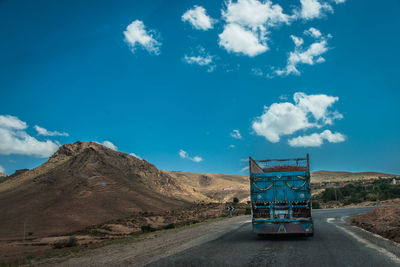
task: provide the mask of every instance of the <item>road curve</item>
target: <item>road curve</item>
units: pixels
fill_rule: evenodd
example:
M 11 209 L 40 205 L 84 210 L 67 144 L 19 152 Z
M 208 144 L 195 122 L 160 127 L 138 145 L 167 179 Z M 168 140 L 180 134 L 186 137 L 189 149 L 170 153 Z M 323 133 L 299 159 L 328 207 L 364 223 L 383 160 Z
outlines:
M 345 225 L 343 221 L 346 216 L 367 212 L 374 208 L 368 207 L 360 208 L 317 210 L 313 211 L 315 230 L 315 237 L 290 237 L 260 238 L 251 232 L 251 223 L 247 222 L 227 233 L 213 240 L 158 260 L 149 264 L 148 266 L 400 266 L 400 246 L 355 227 Z

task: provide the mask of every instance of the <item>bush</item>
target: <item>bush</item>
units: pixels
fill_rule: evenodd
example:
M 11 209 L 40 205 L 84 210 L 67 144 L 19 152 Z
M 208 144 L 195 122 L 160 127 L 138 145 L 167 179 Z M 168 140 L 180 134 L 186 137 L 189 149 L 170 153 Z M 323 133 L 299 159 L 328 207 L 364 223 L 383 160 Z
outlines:
M 239 199 L 236 197 L 233 198 L 233 203 L 235 204 L 239 203 Z
M 312 208 L 315 209 L 320 209 L 320 203 L 319 202 L 314 200 L 313 202 L 312 200 Z
M 171 229 L 175 228 L 175 226 L 172 222 L 171 224 L 169 224 L 163 227 L 163 229 Z
M 246 207 L 245 214 L 246 215 L 251 215 L 251 208 L 250 207 Z
M 157 230 L 149 225 L 144 225 L 142 226 L 141 227 L 142 232 L 153 232 Z
M 59 249 L 69 247 L 73 247 L 77 245 L 77 241 L 76 237 L 72 236 L 67 239 L 61 240 L 53 244 L 53 247 L 57 249 Z

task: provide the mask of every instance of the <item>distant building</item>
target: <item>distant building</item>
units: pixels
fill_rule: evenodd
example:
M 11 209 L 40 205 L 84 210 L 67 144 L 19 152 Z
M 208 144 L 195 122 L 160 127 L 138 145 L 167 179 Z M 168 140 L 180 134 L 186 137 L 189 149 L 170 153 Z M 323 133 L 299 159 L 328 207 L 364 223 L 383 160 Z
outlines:
M 392 185 L 396 185 L 397 183 L 397 181 L 394 177 L 393 180 L 391 182 Z

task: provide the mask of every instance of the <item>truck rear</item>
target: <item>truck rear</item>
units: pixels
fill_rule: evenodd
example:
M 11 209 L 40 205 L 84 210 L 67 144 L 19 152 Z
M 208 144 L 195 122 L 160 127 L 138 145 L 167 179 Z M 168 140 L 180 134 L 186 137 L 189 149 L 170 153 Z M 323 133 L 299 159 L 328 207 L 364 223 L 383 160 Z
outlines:
M 313 222 L 311 215 L 312 203 L 311 199 L 310 184 L 309 155 L 305 158 L 266 160 L 253 160 L 250 156 L 249 160 L 250 176 L 251 206 L 252 208 L 252 222 L 253 232 L 260 235 L 267 234 L 304 234 L 311 237 L 314 233 Z

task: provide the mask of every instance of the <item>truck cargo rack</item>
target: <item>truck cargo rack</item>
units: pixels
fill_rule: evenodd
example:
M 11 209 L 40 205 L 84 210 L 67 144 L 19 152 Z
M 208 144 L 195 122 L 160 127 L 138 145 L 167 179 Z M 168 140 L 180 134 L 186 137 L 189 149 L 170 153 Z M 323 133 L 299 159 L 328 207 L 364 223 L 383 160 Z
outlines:
M 259 173 L 278 172 L 301 171 L 309 171 L 309 157 L 308 153 L 306 158 L 281 159 L 256 160 L 249 157 L 249 167 L 250 173 Z

